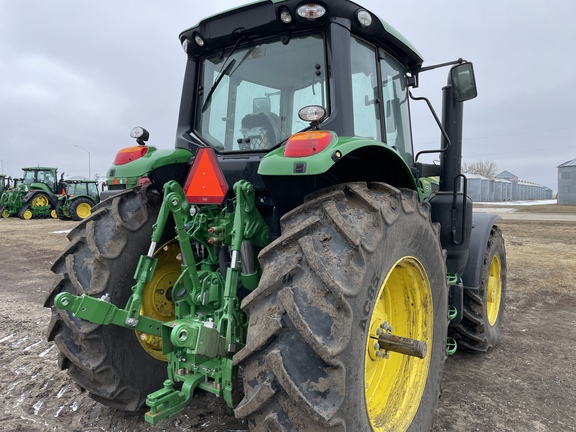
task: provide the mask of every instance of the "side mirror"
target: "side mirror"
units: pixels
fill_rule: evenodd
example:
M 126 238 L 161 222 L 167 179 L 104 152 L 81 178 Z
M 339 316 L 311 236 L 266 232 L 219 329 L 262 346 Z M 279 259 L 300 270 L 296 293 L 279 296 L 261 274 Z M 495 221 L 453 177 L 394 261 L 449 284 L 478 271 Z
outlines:
M 454 97 L 457 102 L 463 102 L 475 98 L 477 95 L 477 90 L 472 63 L 467 62 L 458 65 L 452 68 L 450 72 L 452 85 L 454 92 Z

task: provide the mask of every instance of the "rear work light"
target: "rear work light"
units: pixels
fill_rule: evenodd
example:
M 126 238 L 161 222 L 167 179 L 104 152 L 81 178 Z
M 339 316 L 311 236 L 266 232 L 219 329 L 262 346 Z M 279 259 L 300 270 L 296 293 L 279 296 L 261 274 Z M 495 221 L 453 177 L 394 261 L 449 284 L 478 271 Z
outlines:
M 332 140 L 332 135 L 330 132 L 322 131 L 310 131 L 306 132 L 301 132 L 296 134 L 289 138 L 284 149 L 284 155 L 291 158 L 311 156 L 324 150 L 329 145 Z
M 133 161 L 142 157 L 147 153 L 149 147 L 143 146 L 134 146 L 128 147 L 119 150 L 116 156 L 114 161 L 114 165 L 123 165 Z

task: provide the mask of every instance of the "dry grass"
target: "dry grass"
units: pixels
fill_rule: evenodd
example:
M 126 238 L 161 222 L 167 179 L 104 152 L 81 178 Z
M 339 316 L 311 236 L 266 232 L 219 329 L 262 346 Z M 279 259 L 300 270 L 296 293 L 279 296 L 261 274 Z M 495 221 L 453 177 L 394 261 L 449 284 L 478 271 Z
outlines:
M 503 208 L 514 208 L 517 212 L 524 213 L 547 213 L 576 214 L 576 205 L 562 205 L 552 204 L 530 205 L 515 205 L 511 204 L 499 203 L 496 207 Z M 495 204 L 485 203 L 474 203 L 475 208 L 491 207 L 495 207 Z
M 556 222 L 513 220 L 502 220 L 498 223 L 501 228 L 506 242 L 509 286 L 519 290 L 531 291 L 538 290 L 564 292 L 576 292 L 576 282 L 574 276 L 574 266 L 576 262 L 576 222 Z

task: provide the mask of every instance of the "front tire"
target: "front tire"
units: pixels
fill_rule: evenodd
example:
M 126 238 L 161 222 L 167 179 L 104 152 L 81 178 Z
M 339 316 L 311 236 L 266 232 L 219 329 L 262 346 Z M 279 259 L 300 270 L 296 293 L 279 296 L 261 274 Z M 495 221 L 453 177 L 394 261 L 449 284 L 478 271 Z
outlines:
M 104 404 L 120 410 L 137 411 L 144 406 L 147 395 L 160 388 L 166 376 L 166 363 L 161 361 L 146 353 L 140 344 L 134 331 L 113 325 L 100 325 L 73 318 L 69 312 L 54 308 L 54 297 L 60 292 L 69 292 L 75 295 L 87 294 L 98 298 L 107 293 L 113 303 L 122 309 L 132 293 L 131 288 L 135 283 L 133 276 L 140 256 L 147 253 L 151 239 L 152 225 L 156 220 L 162 198 L 149 184 L 117 195 L 99 206 L 90 217 L 83 221 L 68 234 L 71 244 L 51 268 L 58 275 L 44 305 L 52 308 L 52 318 L 48 330 L 48 340 L 55 342 L 59 350 L 59 366 L 65 370 L 80 387 L 87 390 L 92 398 Z
M 314 431 L 337 430 L 430 430 L 439 391 L 444 362 L 447 327 L 447 289 L 444 254 L 440 246 L 438 225 L 430 223 L 429 205 L 419 203 L 414 191 L 400 191 L 384 184 L 351 183 L 334 187 L 315 194 L 305 203 L 282 218 L 282 236 L 262 251 L 259 258 L 264 269 L 259 287 L 243 301 L 242 308 L 250 316 L 246 347 L 235 356 L 234 363 L 242 366 L 245 396 L 235 411 L 236 417 L 247 418 L 253 430 L 301 430 Z M 374 345 L 378 327 L 394 335 L 426 342 L 428 349 L 424 359 L 376 349 Z

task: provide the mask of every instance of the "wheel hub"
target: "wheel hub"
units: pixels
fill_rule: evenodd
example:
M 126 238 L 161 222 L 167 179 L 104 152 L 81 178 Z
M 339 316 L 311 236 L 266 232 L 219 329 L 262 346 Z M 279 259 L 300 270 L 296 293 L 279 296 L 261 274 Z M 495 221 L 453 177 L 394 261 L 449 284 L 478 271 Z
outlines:
M 487 316 L 489 324 L 492 326 L 496 323 L 499 313 L 502 295 L 502 275 L 501 277 L 502 268 L 499 256 L 495 255 L 492 261 L 489 272 L 487 288 Z
M 370 332 L 367 339 L 365 361 L 365 400 L 372 428 L 376 430 L 405 430 L 411 423 L 416 413 L 425 388 L 430 361 L 428 353 L 432 347 L 433 325 L 433 311 L 430 285 L 422 264 L 413 257 L 405 257 L 397 262 L 385 279 L 378 293 L 370 321 Z
M 174 306 L 172 300 L 172 289 L 177 280 L 180 275 L 182 262 L 180 256 L 180 250 L 177 241 L 173 240 L 164 245 L 156 251 L 154 255 L 158 262 L 152 280 L 146 284 L 142 296 L 142 300 L 141 315 L 156 319 L 165 322 L 173 320 L 175 317 Z M 135 332 L 140 343 L 146 352 L 155 358 L 161 360 L 166 361 L 166 356 L 162 354 L 162 339 L 159 337 L 139 332 Z

